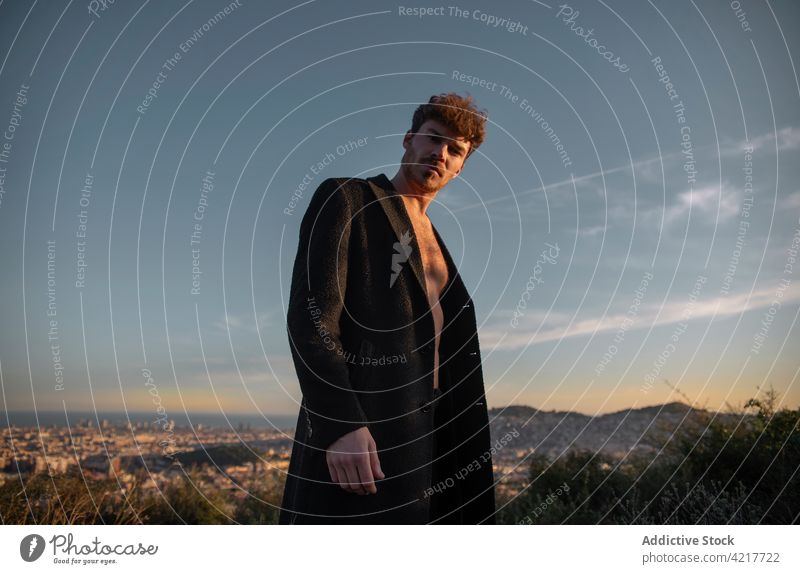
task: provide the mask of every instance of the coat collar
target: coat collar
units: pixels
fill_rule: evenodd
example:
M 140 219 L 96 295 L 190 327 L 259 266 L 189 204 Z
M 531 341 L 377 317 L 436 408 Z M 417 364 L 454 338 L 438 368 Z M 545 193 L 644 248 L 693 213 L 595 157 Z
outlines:
M 376 176 L 366 179 L 385 213 L 398 240 L 410 229 L 413 234 L 413 225 L 406 209 L 404 202 L 386 175 L 382 173 Z M 457 293 L 465 293 L 465 288 L 452 258 L 436 228 L 431 221 L 432 228 L 448 268 L 449 280 L 442 292 L 442 300 L 451 289 L 455 289 Z M 427 292 L 423 266 L 420 249 L 415 235 L 412 239 L 412 251 L 409 258 L 410 264 L 417 281 L 427 301 Z

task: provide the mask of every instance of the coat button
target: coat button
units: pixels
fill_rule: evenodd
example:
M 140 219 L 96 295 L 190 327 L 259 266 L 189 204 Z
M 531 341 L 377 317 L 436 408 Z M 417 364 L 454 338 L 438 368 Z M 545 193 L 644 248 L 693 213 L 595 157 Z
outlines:
M 426 413 L 430 411 L 430 403 L 426 403 L 425 401 L 420 401 L 419 403 L 419 407 L 420 407 L 422 412 Z

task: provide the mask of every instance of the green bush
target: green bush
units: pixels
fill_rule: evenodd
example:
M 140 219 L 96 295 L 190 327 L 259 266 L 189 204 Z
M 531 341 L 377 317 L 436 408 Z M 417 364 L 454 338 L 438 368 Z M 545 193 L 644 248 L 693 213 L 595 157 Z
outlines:
M 522 493 L 500 511 L 498 517 L 500 523 L 570 524 L 793 524 L 800 514 L 800 409 L 776 409 L 777 395 L 771 388 L 761 400 L 750 400 L 737 412 L 719 417 L 700 410 L 699 418 L 675 432 L 659 428 L 647 439 L 661 450 L 653 455 L 638 455 L 616 462 L 601 453 L 572 452 L 551 462 L 541 456 L 534 456 L 530 464 L 529 482 Z M 557 496 L 551 494 L 565 482 L 569 490 Z

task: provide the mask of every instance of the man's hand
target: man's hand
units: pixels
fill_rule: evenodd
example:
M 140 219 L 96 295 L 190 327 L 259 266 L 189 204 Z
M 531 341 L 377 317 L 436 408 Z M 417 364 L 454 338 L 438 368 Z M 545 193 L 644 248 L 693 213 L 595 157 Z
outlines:
M 385 476 L 381 469 L 376 450 L 376 444 L 367 427 L 364 426 L 342 436 L 330 445 L 326 452 L 326 459 L 332 481 L 337 483 L 346 491 L 362 495 L 378 493 L 373 477 L 384 480 Z

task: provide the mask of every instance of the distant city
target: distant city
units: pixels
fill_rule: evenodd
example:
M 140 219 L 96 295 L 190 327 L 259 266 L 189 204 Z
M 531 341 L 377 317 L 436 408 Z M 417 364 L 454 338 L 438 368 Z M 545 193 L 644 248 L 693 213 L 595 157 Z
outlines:
M 143 423 L 154 422 L 158 415 L 153 412 L 104 412 L 78 411 L 41 411 L 0 411 L 0 427 L 7 427 L 12 424 L 19 427 L 35 427 L 63 426 L 91 422 L 97 427 L 105 420 L 107 424 L 128 423 Z M 192 413 L 179 415 L 171 413 L 169 418 L 175 421 L 177 427 L 201 424 L 205 427 L 239 428 L 240 423 L 243 427 L 249 425 L 253 428 L 293 429 L 296 422 L 296 415 L 272 415 L 244 414 Z
M 10 481 L 19 481 L 34 473 L 60 474 L 77 471 L 88 480 L 112 479 L 119 483 L 121 492 L 128 490 L 136 483 L 142 492 L 152 494 L 178 482 L 185 473 L 184 467 L 193 463 L 201 467 L 207 481 L 222 490 L 241 491 L 259 477 L 288 469 L 293 433 L 292 428 L 280 430 L 255 428 L 251 422 L 238 421 L 233 428 L 198 422 L 192 427 L 175 425 L 173 420 L 163 425 L 132 418 L 130 423 L 115 415 L 105 415 L 98 424 L 94 418 L 80 417 L 68 425 L 55 423 L 57 419 L 40 414 L 40 425 L 8 426 L 2 430 L 3 439 L 0 448 L 0 484 Z
M 220 489 L 238 492 L 267 474 L 286 474 L 291 453 L 295 418 L 243 416 L 191 415 L 191 422 L 162 421 L 141 413 L 72 413 L 67 427 L 64 413 L 18 413 L 4 413 L 0 459 L 0 484 L 21 479 L 33 473 L 65 473 L 78 470 L 86 478 L 116 480 L 124 490 L 136 482 L 143 491 L 155 492 L 180 479 L 189 465 L 201 466 L 207 479 Z M 651 451 L 655 448 L 652 432 L 656 430 L 668 436 L 682 425 L 694 423 L 704 412 L 680 403 L 628 410 L 594 417 L 572 412 L 541 411 L 525 405 L 489 410 L 493 450 L 492 454 L 498 494 L 513 496 L 528 480 L 530 454 L 539 453 L 552 460 L 572 450 L 586 449 L 620 458 L 633 451 Z

